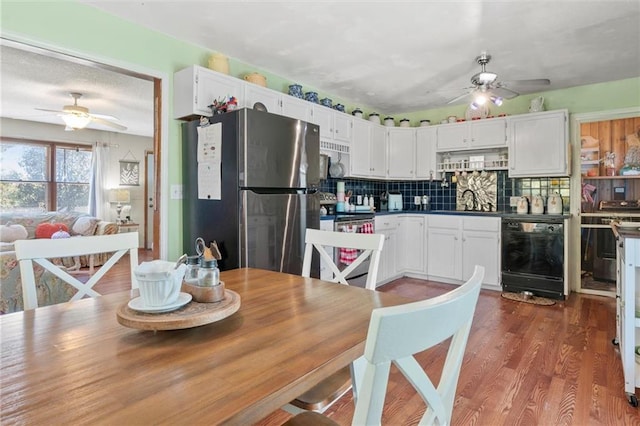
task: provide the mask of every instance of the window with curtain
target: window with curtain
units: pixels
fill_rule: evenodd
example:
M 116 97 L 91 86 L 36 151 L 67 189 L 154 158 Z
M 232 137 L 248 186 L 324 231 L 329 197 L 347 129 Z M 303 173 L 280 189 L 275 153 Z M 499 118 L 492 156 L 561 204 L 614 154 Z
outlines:
M 4 211 L 67 211 L 88 212 L 92 157 L 91 146 L 77 146 L 63 143 L 15 140 L 4 138 L 0 142 L 0 208 Z

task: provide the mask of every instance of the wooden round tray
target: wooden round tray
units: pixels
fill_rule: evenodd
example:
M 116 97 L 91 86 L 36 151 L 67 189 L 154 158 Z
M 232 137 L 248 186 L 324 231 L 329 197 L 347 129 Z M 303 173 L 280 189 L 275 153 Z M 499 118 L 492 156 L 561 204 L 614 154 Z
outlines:
M 172 330 L 190 328 L 207 324 L 224 319 L 237 311 L 240 306 L 240 297 L 236 292 L 226 289 L 225 292 L 225 298 L 221 301 L 213 303 L 200 303 L 193 301 L 174 311 L 156 314 L 139 312 L 132 309 L 128 306 L 128 302 L 120 306 L 117 311 L 117 319 L 120 324 L 127 327 L 145 330 Z

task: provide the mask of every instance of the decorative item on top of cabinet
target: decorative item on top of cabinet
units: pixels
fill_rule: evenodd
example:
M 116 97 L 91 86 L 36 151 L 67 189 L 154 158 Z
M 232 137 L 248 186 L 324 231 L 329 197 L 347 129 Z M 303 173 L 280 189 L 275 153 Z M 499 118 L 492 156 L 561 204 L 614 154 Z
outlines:
M 174 73 L 174 92 L 173 106 L 174 118 L 190 120 L 202 116 L 212 116 L 209 106 L 214 99 L 218 99 L 222 96 L 227 97 L 235 97 L 240 105 L 244 105 L 243 99 L 239 98 L 244 95 L 243 80 L 232 77 L 197 65 L 193 65 Z

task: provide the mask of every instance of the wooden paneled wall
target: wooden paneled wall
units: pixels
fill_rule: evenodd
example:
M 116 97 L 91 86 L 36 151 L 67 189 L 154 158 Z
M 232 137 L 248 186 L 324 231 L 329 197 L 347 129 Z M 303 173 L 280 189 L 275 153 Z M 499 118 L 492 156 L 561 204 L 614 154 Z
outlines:
M 640 140 L 640 116 L 631 118 L 585 123 L 581 124 L 581 139 L 589 136 L 598 141 L 598 158 L 604 159 L 608 151 L 615 153 L 615 161 L 616 175 L 620 174 L 620 170 L 623 166 L 628 145 L 627 139 Z M 584 177 L 584 181 L 596 186 L 596 201 L 614 199 L 614 187 L 624 187 L 626 191 L 625 200 L 640 199 L 640 177 L 622 177 L 618 178 L 601 179 Z M 601 177 L 606 175 L 604 164 L 600 162 L 598 175 Z M 583 205 L 583 212 L 586 206 Z
M 611 152 L 615 153 L 615 164 L 617 173 L 619 173 L 621 167 L 623 166 L 627 148 L 627 144 L 626 140 L 628 135 L 635 135 L 640 139 L 640 117 L 634 117 L 632 118 L 604 121 L 585 123 L 581 124 L 581 137 L 590 136 L 599 141 L 599 158 L 605 158 L 607 152 Z M 604 165 L 600 163 L 600 177 L 605 175 Z

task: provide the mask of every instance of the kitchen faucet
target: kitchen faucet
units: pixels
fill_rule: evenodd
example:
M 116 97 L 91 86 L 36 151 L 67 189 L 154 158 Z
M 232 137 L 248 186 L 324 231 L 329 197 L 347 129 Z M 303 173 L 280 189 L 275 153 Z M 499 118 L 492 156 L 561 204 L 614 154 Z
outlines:
M 473 205 L 472 210 L 474 211 L 478 210 L 478 202 L 476 194 L 473 190 L 469 189 L 467 189 L 462 192 L 461 197 L 463 200 L 466 193 L 469 192 L 472 194 Z M 467 208 L 467 204 L 465 202 L 465 210 L 469 210 Z

